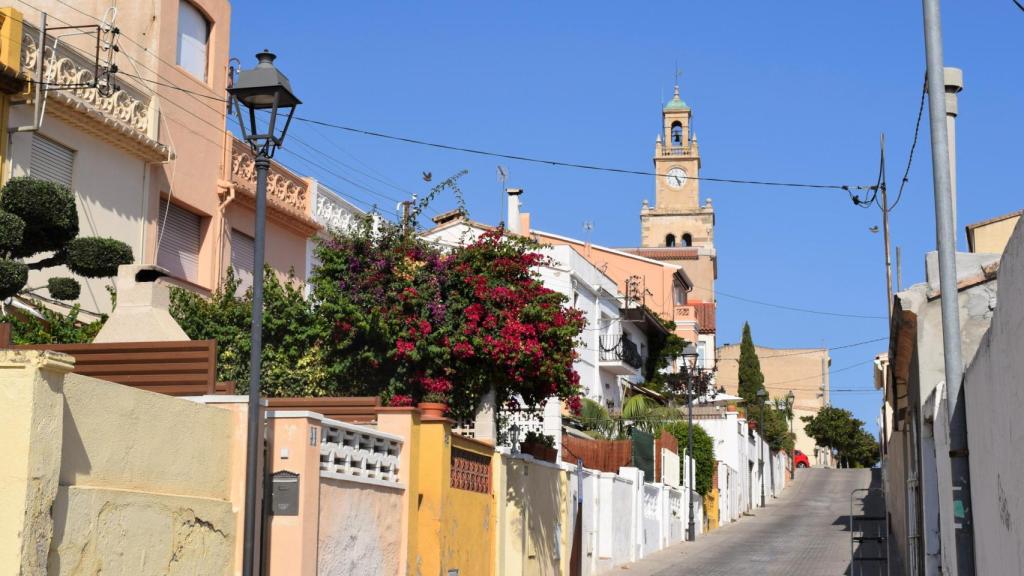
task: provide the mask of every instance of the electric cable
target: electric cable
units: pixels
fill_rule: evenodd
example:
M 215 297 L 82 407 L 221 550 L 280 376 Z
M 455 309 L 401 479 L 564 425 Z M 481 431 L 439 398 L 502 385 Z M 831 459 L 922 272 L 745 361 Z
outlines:
M 907 163 L 896 198 L 891 206 L 886 209 L 891 213 L 900 202 L 905 186 L 909 180 L 909 174 L 918 140 L 920 127 L 927 93 L 927 82 L 925 81 L 922 90 L 911 149 L 910 150 Z
M 510 154 L 433 142 L 356 128 L 334 123 L 299 116 L 295 116 L 293 120 L 389 140 L 466 153 L 547 165 L 631 175 L 665 177 L 669 175 L 647 171 L 627 169 L 538 158 L 516 154 Z M 818 184 L 723 178 L 701 176 L 688 176 L 688 179 L 721 183 L 801 188 L 846 190 L 872 190 L 873 186 Z

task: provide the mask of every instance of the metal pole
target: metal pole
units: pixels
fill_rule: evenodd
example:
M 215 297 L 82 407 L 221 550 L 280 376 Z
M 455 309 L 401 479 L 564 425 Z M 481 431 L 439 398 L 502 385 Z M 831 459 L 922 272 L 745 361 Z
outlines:
M 884 176 L 885 166 L 884 154 L 885 138 L 884 133 L 880 136 L 881 154 L 881 168 L 882 172 L 881 187 L 882 202 L 883 232 L 886 278 L 887 300 L 886 307 L 890 325 L 893 318 L 891 316 L 893 303 L 892 278 L 892 264 L 890 248 L 889 211 L 889 206 L 887 202 L 887 189 Z
M 940 9 L 938 0 L 922 0 L 923 4 L 932 158 L 940 285 L 944 362 L 950 424 L 950 459 L 954 521 L 956 525 L 956 563 L 958 576 L 970 576 L 974 574 L 974 550 L 966 421 L 962 382 L 963 368 L 962 364 L 955 245 L 955 233 L 952 214 L 951 181 L 948 150 Z
M 765 490 L 765 485 L 763 475 L 763 471 L 764 461 L 763 456 L 764 448 L 763 427 L 764 405 L 764 400 L 761 400 L 760 417 L 758 420 L 759 446 L 759 468 L 761 492 L 761 506 L 766 507 Z
M 790 415 L 790 431 L 794 444 L 794 448 L 790 449 L 791 463 L 791 481 L 795 479 L 795 443 L 794 425 L 795 413 L 792 406 L 795 404 L 795 400 L 790 400 L 789 417 Z
M 248 406 L 246 481 L 243 552 L 243 576 L 252 576 L 256 574 L 257 560 L 255 556 L 256 527 L 259 521 L 257 514 L 259 468 L 260 455 L 263 449 L 263 428 L 260 416 L 260 382 L 262 335 L 263 295 L 263 273 L 265 257 L 266 188 L 270 160 L 265 151 L 260 149 L 255 158 L 256 176 L 256 202 L 251 336 L 250 374 Z
M 688 443 L 687 454 L 689 458 L 688 469 L 689 482 L 688 499 L 688 507 L 689 513 L 688 518 L 687 541 L 695 541 L 695 528 L 693 496 L 694 488 L 694 476 L 695 460 L 693 455 L 692 430 L 692 387 L 695 369 L 690 368 L 687 380 L 688 418 L 687 439 Z
M 771 492 L 774 499 L 775 495 L 776 488 L 775 484 L 774 467 L 773 455 L 771 451 L 770 444 L 769 446 L 768 452 L 769 460 L 768 458 L 770 476 L 771 488 Z M 762 402 L 762 415 L 764 411 L 764 402 Z

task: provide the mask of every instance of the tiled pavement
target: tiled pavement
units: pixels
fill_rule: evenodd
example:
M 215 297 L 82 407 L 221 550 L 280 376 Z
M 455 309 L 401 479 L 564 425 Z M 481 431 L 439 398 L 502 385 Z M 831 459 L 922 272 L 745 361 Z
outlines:
M 708 576 L 779 575 L 790 576 L 847 575 L 850 565 L 850 536 L 847 525 L 850 508 L 850 494 L 853 489 L 870 487 L 873 470 L 812 469 L 799 470 L 796 481 L 778 498 L 749 516 L 698 538 L 697 542 L 677 544 L 630 565 L 607 573 L 628 576 L 674 576 L 693 575 Z M 884 573 L 884 564 L 881 569 L 869 567 L 863 571 L 863 576 L 873 576 Z M 856 575 L 862 574 L 859 563 Z

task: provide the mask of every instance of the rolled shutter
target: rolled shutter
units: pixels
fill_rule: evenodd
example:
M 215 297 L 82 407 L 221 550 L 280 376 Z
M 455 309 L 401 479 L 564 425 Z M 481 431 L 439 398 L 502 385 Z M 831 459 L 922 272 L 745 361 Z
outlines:
M 173 275 L 194 283 L 198 282 L 198 263 L 199 259 L 201 222 L 200 216 L 162 200 L 160 208 L 158 227 L 159 241 L 157 262 L 159 266 L 166 268 Z
M 251 237 L 237 230 L 232 230 L 231 241 L 231 264 L 239 281 L 236 295 L 244 294 L 247 289 L 252 286 L 253 280 L 254 254 L 254 239 Z
M 31 177 L 60 184 L 72 189 L 72 182 L 74 159 L 74 151 L 50 139 L 34 133 L 32 140 L 32 152 L 29 173 Z

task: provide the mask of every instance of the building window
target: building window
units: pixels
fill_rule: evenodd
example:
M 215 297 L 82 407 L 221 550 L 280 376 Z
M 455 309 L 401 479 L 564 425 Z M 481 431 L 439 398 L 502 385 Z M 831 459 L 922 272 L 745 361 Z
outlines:
M 42 136 L 34 133 L 32 140 L 32 151 L 29 174 L 33 178 L 48 181 L 66 186 L 70 191 L 72 188 L 72 180 L 75 152 L 51 139 Z
M 692 238 L 691 234 L 685 232 L 682 236 L 682 245 L 688 247 L 692 246 Z
M 231 239 L 231 265 L 239 282 L 236 291 L 236 296 L 242 296 L 253 284 L 254 256 L 255 243 L 253 238 L 237 230 L 232 230 Z
M 703 368 L 706 366 L 705 362 L 706 342 L 702 341 L 697 342 L 698 363 L 698 367 Z
M 200 80 L 206 81 L 207 75 L 207 55 L 210 24 L 204 15 L 192 4 L 183 0 L 179 5 L 177 60 L 177 64 Z
M 686 292 L 683 288 L 679 283 L 673 283 L 673 300 L 675 305 L 680 306 L 686 305 L 687 301 L 686 296 Z
M 671 234 L 667 234 L 665 238 L 665 246 L 668 247 L 674 247 L 676 243 L 676 240 L 675 235 Z
M 678 147 L 682 146 L 683 129 L 681 124 L 679 121 L 675 121 L 671 126 L 671 130 L 670 134 L 671 140 L 671 145 L 674 147 Z
M 166 269 L 174 276 L 194 283 L 198 282 L 198 266 L 201 241 L 201 217 L 164 200 L 161 203 L 158 224 L 157 264 Z

